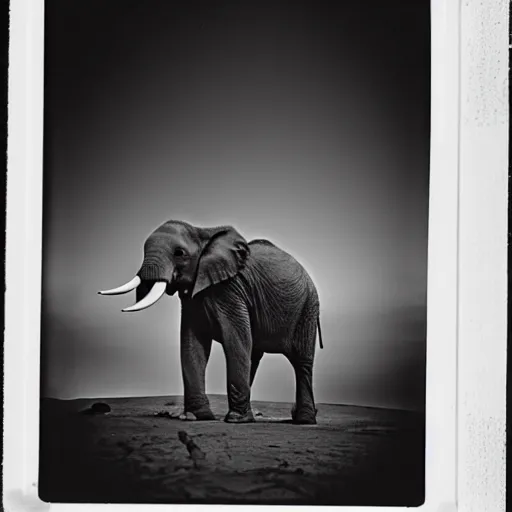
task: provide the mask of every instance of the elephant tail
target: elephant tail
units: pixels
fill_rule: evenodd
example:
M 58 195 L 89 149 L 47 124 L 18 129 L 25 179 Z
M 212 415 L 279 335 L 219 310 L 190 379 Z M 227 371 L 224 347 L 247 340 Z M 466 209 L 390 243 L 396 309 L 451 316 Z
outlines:
M 320 322 L 319 316 L 317 319 L 318 334 L 319 338 L 319 344 L 321 349 L 323 349 L 323 344 L 321 331 Z

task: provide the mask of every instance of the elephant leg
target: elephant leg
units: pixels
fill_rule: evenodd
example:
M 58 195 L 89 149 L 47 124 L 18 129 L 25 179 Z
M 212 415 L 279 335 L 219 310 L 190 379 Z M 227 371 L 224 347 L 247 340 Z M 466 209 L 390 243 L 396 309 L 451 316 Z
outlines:
M 295 353 L 285 354 L 292 365 L 295 372 L 295 403 L 292 409 L 292 417 L 293 423 L 304 425 L 316 425 L 316 412 L 315 401 L 313 395 L 313 355 L 302 355 Z
M 250 378 L 250 384 L 251 388 L 254 381 L 255 375 L 262 357 L 263 357 L 263 352 L 261 351 L 253 350 L 251 357 Z
M 312 382 L 312 378 L 313 360 L 309 359 L 293 358 L 292 363 L 294 368 L 296 379 L 296 401 L 292 411 L 292 419 L 295 424 L 316 424 L 316 410 L 314 400 Z
M 251 408 L 250 399 L 251 352 L 251 345 L 252 345 L 250 328 L 247 321 L 247 325 L 228 328 L 226 333 L 223 336 L 223 346 L 226 359 L 227 369 L 227 388 L 229 411 L 225 418 L 225 422 L 242 423 L 251 422 L 255 421 Z
M 212 340 L 206 336 L 199 336 L 189 329 L 182 331 L 181 348 L 181 359 L 184 387 L 184 413 L 181 419 L 214 420 L 215 417 L 211 411 L 209 401 L 205 392 L 205 378 L 206 366 L 211 352 Z
M 299 323 L 296 328 L 293 345 L 289 353 L 286 354 L 294 369 L 296 378 L 296 401 L 292 411 L 292 419 L 295 424 L 316 424 L 316 417 L 317 411 L 315 405 L 313 391 L 313 364 L 315 355 L 317 322 L 318 314 L 318 303 L 313 296 L 313 299 L 307 302 L 303 308 Z

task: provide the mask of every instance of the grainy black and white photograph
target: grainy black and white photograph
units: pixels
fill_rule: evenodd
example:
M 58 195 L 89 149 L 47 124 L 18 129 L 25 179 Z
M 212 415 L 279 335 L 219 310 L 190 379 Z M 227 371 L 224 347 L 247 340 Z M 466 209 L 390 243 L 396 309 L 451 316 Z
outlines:
M 420 506 L 425 500 L 425 423 L 430 124 L 430 1 L 224 0 L 45 1 L 43 213 L 39 495 L 45 502 L 90 503 Z

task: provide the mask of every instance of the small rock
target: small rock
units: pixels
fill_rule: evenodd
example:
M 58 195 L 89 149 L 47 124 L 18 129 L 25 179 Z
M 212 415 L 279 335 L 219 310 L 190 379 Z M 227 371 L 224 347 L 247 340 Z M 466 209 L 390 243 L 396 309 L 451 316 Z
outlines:
M 296 475 L 297 474 L 303 475 L 304 474 L 304 470 L 301 468 L 297 468 L 295 471 Z
M 161 417 L 169 417 L 170 415 L 171 414 L 167 411 L 161 411 L 154 413 L 154 416 Z
M 91 415 L 94 414 L 107 414 L 111 412 L 111 409 L 109 405 L 105 403 L 99 402 L 98 403 L 94 403 L 92 406 L 80 412 L 83 414 Z
M 91 410 L 96 414 L 106 414 L 111 412 L 111 408 L 108 404 L 101 402 L 96 402 L 98 403 L 94 403 L 91 407 Z
M 275 448 L 280 448 L 280 446 L 278 445 L 274 445 L 270 444 L 272 445 L 268 445 L 268 447 Z

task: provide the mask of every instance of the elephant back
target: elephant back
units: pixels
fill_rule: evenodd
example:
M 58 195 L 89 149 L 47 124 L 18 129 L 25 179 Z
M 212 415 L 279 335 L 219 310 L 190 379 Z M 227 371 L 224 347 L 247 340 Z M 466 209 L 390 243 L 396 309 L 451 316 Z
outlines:
M 252 240 L 249 244 L 251 251 L 251 256 L 248 262 L 249 272 L 254 272 L 264 281 L 268 281 L 267 283 L 271 288 L 277 284 L 281 285 L 284 291 L 294 287 L 296 283 L 299 283 L 299 287 L 305 292 L 312 289 L 316 293 L 315 287 L 310 276 L 302 264 L 290 254 L 268 240 L 262 239 L 257 240 Z
M 268 240 L 264 239 L 256 239 L 249 242 L 248 245 L 264 245 L 272 247 L 277 247 L 277 246 Z

